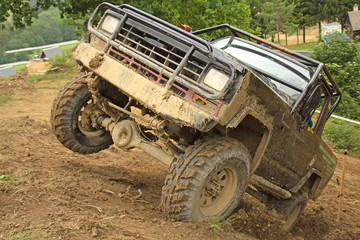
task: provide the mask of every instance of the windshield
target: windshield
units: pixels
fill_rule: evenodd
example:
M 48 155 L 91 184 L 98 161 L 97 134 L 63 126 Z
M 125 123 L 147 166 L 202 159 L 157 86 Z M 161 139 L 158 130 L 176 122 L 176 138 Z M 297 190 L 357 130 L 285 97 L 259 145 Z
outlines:
M 276 54 L 262 47 L 238 38 L 229 37 L 217 41 L 212 44 L 217 47 L 218 47 L 239 60 L 246 65 L 250 66 L 261 74 L 267 77 L 272 84 L 276 86 L 277 90 L 289 97 L 289 103 L 293 104 L 307 85 L 310 80 L 310 69 L 299 63 L 294 63 L 294 62 Z

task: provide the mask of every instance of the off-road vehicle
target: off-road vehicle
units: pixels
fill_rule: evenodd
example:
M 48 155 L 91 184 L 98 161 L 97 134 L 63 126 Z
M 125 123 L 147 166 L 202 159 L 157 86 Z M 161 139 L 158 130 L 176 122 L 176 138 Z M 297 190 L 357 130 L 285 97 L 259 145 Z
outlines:
M 121 149 L 127 150 L 137 147 L 169 166 L 170 170 L 162 190 L 161 205 L 167 217 L 174 220 L 198 222 L 220 217 L 227 218 L 236 207 L 245 192 L 273 208 L 283 217 L 283 229 L 290 230 L 302 215 L 308 199 L 317 199 L 333 174 L 337 159 L 321 139 L 325 123 L 340 101 L 341 93 L 324 64 L 281 47 L 228 24 L 224 24 L 192 32 L 166 22 L 129 5 L 114 6 L 108 3 L 102 3 L 95 10 L 88 23 L 90 43 L 80 43 L 75 51 L 77 61 L 87 70 L 87 74 L 67 84 L 59 93 L 53 104 L 51 119 L 53 131 L 61 143 L 72 151 L 84 154 L 96 153 L 114 144 Z M 232 36 L 208 41 L 198 36 L 219 30 L 227 30 Z

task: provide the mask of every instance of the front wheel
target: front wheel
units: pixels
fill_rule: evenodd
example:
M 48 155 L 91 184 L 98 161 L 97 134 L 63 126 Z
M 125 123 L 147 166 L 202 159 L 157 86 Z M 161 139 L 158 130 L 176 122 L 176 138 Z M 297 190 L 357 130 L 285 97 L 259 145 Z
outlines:
M 74 80 L 67 84 L 58 94 L 58 95 L 54 101 L 51 111 L 51 124 L 54 132 L 59 141 L 66 147 L 71 150 L 83 154 L 95 153 L 107 148 L 113 143 L 110 133 L 104 129 L 93 125 L 93 118 L 95 113 L 100 111 L 92 99 L 92 97 L 86 83 L 86 79 L 83 77 Z
M 184 221 L 200 222 L 219 218 L 225 218 L 229 216 L 237 206 L 247 187 L 249 175 L 250 156 L 246 148 L 236 140 L 232 139 L 219 137 L 214 139 L 205 139 L 196 143 L 176 162 L 172 164 L 170 173 L 166 178 L 162 193 L 162 207 L 169 219 Z

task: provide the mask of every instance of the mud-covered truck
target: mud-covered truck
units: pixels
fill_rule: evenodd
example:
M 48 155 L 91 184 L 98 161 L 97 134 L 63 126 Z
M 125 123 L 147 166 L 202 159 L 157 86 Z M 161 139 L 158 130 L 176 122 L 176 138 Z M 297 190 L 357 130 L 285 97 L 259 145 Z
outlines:
M 113 144 L 124 150 L 139 148 L 169 166 L 170 170 L 162 189 L 161 206 L 167 217 L 174 220 L 196 222 L 228 217 L 236 207 L 245 192 L 277 211 L 285 230 L 289 231 L 300 218 L 309 199 L 316 200 L 333 175 L 337 160 L 331 151 L 321 139 L 325 123 L 340 101 L 341 93 L 324 64 L 281 47 L 228 24 L 224 24 L 192 32 L 171 24 L 129 5 L 114 6 L 108 3 L 101 3 L 95 10 L 88 23 L 90 43 L 80 43 L 75 51 L 76 59 L 88 71 L 83 76 L 70 82 L 60 91 L 53 104 L 51 115 L 52 128 L 59 141 L 66 147 L 81 154 L 97 153 Z M 198 36 L 226 30 L 230 36 L 208 41 Z

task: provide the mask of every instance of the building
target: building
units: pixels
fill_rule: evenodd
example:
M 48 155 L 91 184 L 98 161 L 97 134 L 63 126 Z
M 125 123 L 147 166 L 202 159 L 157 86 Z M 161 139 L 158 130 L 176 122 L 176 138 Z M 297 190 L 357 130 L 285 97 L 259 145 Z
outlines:
M 0 77 L 2 77 L 6 78 L 10 76 L 11 75 L 12 75 L 16 74 L 16 70 L 11 66 L 12 67 L 8 67 L 2 68 L 0 70 Z
M 353 11 L 348 12 L 348 14 L 345 20 L 345 24 L 344 25 L 348 32 L 348 34 L 353 40 L 356 36 L 360 35 L 360 11 L 358 10 L 358 6 L 356 3 L 353 8 Z
M 61 56 L 62 54 L 63 56 L 63 53 L 61 49 L 59 48 L 61 47 L 54 47 L 52 48 L 46 49 L 42 51 L 40 58 L 45 59 L 47 59 L 55 57 L 57 55 Z
M 328 40 L 329 33 L 330 34 L 336 32 L 342 32 L 341 25 L 337 22 L 334 22 L 330 23 L 322 23 L 321 26 L 321 34 L 322 40 Z

